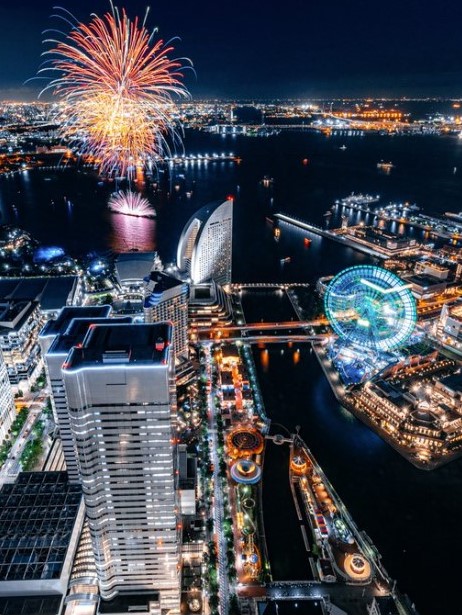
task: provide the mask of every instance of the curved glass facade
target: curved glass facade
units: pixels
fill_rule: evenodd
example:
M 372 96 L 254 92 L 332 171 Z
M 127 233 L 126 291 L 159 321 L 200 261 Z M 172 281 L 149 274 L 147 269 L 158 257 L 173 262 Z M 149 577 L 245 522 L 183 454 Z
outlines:
M 205 206 L 193 215 L 184 228 L 179 242 L 177 254 L 177 265 L 179 270 L 190 278 L 193 284 L 197 284 L 214 281 L 221 285 L 225 285 L 231 283 L 232 253 L 232 229 L 233 201 L 230 199 L 223 202 L 218 201 Z

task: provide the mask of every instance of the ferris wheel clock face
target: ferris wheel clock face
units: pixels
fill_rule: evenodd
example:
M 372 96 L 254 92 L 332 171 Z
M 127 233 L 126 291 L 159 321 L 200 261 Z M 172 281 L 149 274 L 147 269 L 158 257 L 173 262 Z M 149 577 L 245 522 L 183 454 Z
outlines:
M 327 288 L 324 301 L 326 315 L 335 333 L 346 342 L 380 351 L 388 351 L 396 349 L 406 343 L 413 331 L 417 320 L 415 300 L 408 286 L 398 277 L 390 271 L 371 265 L 361 265 L 346 269 L 334 277 Z

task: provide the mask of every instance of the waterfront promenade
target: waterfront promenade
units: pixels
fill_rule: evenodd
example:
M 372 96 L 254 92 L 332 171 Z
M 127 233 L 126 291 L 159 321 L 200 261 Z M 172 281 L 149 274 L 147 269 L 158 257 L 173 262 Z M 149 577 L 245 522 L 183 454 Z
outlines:
M 451 454 L 447 454 L 437 459 L 426 460 L 422 460 L 417 457 L 414 450 L 402 445 L 385 430 L 383 428 L 379 422 L 375 422 L 364 412 L 362 412 L 349 400 L 345 386 L 343 385 L 337 372 L 333 367 L 327 356 L 325 348 L 319 344 L 313 343 L 312 348 L 325 375 L 330 385 L 332 391 L 338 402 L 377 434 L 408 461 L 418 468 L 429 471 L 440 467 L 458 458 L 462 455 L 462 451 L 457 451 Z

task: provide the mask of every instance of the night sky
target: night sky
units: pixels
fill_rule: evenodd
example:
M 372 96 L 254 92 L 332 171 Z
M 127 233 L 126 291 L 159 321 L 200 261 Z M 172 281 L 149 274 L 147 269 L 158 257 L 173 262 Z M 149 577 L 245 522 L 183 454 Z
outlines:
M 462 25 L 462 3 L 458 0 L 349 0 L 285 0 L 281 2 L 256 0 L 182 0 L 157 2 L 151 2 L 150 26 L 157 26 L 164 40 L 176 35 L 182 38 L 177 44 L 178 54 L 193 59 L 197 75 L 188 77 L 188 86 L 195 97 L 210 96 L 234 98 L 393 95 L 428 96 L 462 96 L 462 45 L 459 38 Z M 71 11 L 80 19 L 88 19 L 90 12 L 103 13 L 110 4 L 104 0 L 0 0 L 0 97 L 34 98 L 39 88 L 24 82 L 34 74 L 40 62 L 42 31 L 58 24 L 49 17 L 56 2 Z M 124 0 L 130 15 L 143 14 L 149 0 Z

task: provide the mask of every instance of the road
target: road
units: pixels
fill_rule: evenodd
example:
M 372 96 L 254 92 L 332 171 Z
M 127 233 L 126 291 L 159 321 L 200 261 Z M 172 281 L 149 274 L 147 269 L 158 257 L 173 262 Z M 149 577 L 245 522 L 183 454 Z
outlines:
M 12 447 L 9 454 L 8 458 L 0 471 L 0 487 L 7 482 L 13 482 L 21 470 L 19 460 L 26 444 L 31 439 L 31 432 L 34 425 L 41 413 L 43 408 L 43 404 L 38 403 L 34 403 L 30 406 L 28 416 L 18 437 Z
M 219 472 L 220 462 L 218 451 L 217 428 L 213 392 L 211 391 L 207 397 L 209 424 L 209 441 L 211 456 L 213 467 L 213 476 L 214 498 L 213 507 L 214 525 L 216 538 L 218 562 L 218 575 L 219 597 L 220 603 L 219 607 L 221 615 L 227 615 L 229 608 L 229 586 L 227 568 L 227 547 L 226 540 L 223 529 L 224 512 L 223 493 Z M 211 360 L 210 347 L 205 347 L 207 376 L 210 382 L 212 382 L 212 365 Z

